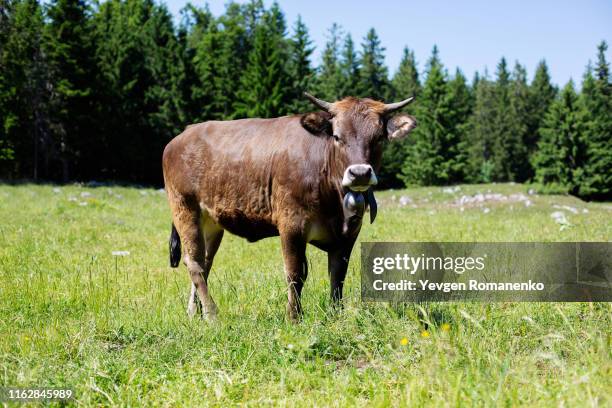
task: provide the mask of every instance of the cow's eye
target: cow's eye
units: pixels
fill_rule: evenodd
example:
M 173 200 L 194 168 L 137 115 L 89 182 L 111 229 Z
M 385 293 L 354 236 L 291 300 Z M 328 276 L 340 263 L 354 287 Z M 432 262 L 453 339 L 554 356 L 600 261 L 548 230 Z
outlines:
M 340 137 L 337 135 L 335 134 L 332 136 L 336 142 L 340 142 Z

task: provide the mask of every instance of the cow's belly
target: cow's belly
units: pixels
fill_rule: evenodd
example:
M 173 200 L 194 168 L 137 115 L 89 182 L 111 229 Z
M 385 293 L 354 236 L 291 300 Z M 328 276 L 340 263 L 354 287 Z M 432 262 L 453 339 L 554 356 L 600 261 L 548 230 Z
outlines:
M 202 206 L 204 212 L 204 216 L 209 218 L 224 229 L 235 235 L 239 236 L 246 239 L 250 242 L 254 242 L 262 239 L 279 235 L 278 228 L 267 217 L 256 214 L 248 214 L 239 209 L 217 209 L 216 211 Z M 307 224 L 303 232 L 307 242 L 323 249 L 334 241 L 333 234 L 326 222 L 314 221 Z
M 245 238 L 250 242 L 254 242 L 269 237 L 278 236 L 279 234 L 277 227 L 264 219 L 253 218 L 241 215 L 222 213 L 217 222 L 223 227 L 223 228 L 236 235 Z
M 268 237 L 279 236 L 278 228 L 270 221 L 268 217 L 262 216 L 258 214 L 249 214 L 239 209 L 220 209 L 214 210 L 203 207 L 205 213 L 205 217 L 210 217 L 213 221 L 224 229 L 235 235 L 239 236 L 246 239 L 250 242 L 257 241 Z

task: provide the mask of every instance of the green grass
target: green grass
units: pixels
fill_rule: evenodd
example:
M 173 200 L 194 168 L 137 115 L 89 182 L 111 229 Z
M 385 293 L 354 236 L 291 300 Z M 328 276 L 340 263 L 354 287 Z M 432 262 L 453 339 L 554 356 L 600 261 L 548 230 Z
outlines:
M 0 186 L 0 386 L 49 386 L 74 388 L 78 405 L 152 405 L 175 406 L 207 405 L 368 406 L 518 406 L 610 406 L 612 385 L 612 308 L 610 303 L 469 303 L 406 305 L 362 304 L 359 297 L 359 248 L 354 251 L 347 281 L 345 309 L 337 315 L 330 314 L 325 253 L 309 247 L 311 267 L 304 294 L 305 320 L 297 326 L 284 321 L 286 293 L 278 239 L 272 238 L 252 244 L 227 234 L 216 258 L 209 285 L 220 310 L 219 321 L 212 324 L 186 318 L 185 308 L 190 283 L 185 268 L 169 269 L 167 245 L 171 220 L 164 192 L 148 189 L 66 186 Z M 604 203 L 586 203 L 569 196 L 528 196 L 534 204 L 526 208 L 523 202 L 486 203 L 488 214 L 480 207 L 461 208 L 453 203 L 460 195 L 478 192 L 526 193 L 527 185 L 501 185 L 461 186 L 461 191 L 446 194 L 440 187 L 379 192 L 380 212 L 376 223 L 362 228 L 361 241 L 609 241 L 612 236 L 612 205 Z M 580 214 L 567 212 L 571 226 L 562 230 L 552 218 L 553 204 L 575 207 Z M 398 205 L 401 196 L 410 196 L 415 207 Z M 113 251 L 130 251 L 130 256 L 115 257 Z

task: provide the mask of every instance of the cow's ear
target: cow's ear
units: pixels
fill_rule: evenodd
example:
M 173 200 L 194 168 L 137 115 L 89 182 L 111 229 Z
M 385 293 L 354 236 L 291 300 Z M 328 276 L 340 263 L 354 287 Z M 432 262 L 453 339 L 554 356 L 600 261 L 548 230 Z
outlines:
M 309 132 L 315 135 L 323 134 L 332 135 L 332 130 L 331 121 L 332 115 L 326 112 L 320 111 L 322 112 L 318 112 L 308 113 L 303 115 L 300 120 L 301 125 Z
M 405 114 L 398 114 L 388 119 L 387 124 L 387 134 L 390 141 L 400 140 L 406 137 L 416 126 L 416 120 L 413 116 Z

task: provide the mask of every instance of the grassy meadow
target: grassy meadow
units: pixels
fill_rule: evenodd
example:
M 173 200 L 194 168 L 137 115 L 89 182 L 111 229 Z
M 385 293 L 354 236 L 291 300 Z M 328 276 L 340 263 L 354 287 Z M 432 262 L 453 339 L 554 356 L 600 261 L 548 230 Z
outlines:
M 190 282 L 184 266 L 172 270 L 168 265 L 169 211 L 163 190 L 117 187 L 0 185 L 0 386 L 72 387 L 77 405 L 146 406 L 354 406 L 612 406 L 612 303 L 441 303 L 394 305 L 360 302 L 358 244 L 354 251 L 345 290 L 345 309 L 338 314 L 329 313 L 328 284 L 325 253 L 309 246 L 310 273 L 304 291 L 305 321 L 297 326 L 285 322 L 286 291 L 278 237 L 252 244 L 226 233 L 211 274 L 210 290 L 219 307 L 219 321 L 212 323 L 188 319 L 185 312 Z M 572 197 L 528 194 L 528 186 L 507 184 L 451 187 L 378 192 L 380 207 L 376 224 L 363 226 L 360 241 L 610 241 L 612 237 L 612 203 L 586 203 Z M 553 212 L 561 212 L 566 219 L 552 218 Z

